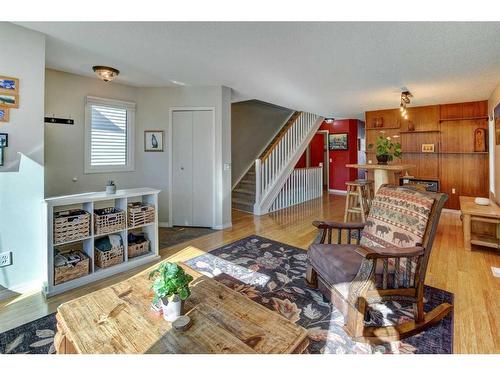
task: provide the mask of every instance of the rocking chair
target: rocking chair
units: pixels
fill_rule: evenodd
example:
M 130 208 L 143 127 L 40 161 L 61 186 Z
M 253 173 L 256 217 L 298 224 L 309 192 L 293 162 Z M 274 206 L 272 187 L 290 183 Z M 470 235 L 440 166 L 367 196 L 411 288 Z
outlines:
M 375 343 L 389 342 L 411 336 L 440 321 L 452 310 L 453 306 L 445 302 L 428 312 L 424 312 L 424 282 L 430 255 L 442 208 L 448 197 L 446 194 L 422 191 L 412 187 L 401 187 L 382 185 L 378 191 L 373 201 L 366 223 L 344 223 L 316 221 L 312 224 L 319 229 L 319 234 L 315 242 L 309 247 L 306 280 L 311 286 L 316 288 L 341 311 L 345 319 L 344 330 L 356 341 Z M 364 325 L 369 305 L 388 301 L 404 302 L 413 304 L 414 320 L 395 325 L 379 326 Z M 337 234 L 337 244 L 332 244 L 332 234 L 335 230 Z

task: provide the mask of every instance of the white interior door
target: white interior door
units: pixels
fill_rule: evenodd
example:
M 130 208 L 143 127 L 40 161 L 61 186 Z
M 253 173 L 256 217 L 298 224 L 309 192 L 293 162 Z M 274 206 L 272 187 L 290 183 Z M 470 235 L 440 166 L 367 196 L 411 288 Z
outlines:
M 172 197 L 173 225 L 182 226 L 191 226 L 193 222 L 193 173 L 192 169 L 193 161 L 193 141 L 193 114 L 189 111 L 173 111 L 172 138 Z
M 214 133 L 213 112 L 209 110 L 174 111 L 172 115 L 172 215 L 173 226 L 191 226 L 212 227 L 214 212 L 213 200 L 214 194 Z
M 214 169 L 214 147 L 213 124 L 213 118 L 212 111 L 194 111 L 193 114 L 193 226 L 210 227 L 213 225 Z

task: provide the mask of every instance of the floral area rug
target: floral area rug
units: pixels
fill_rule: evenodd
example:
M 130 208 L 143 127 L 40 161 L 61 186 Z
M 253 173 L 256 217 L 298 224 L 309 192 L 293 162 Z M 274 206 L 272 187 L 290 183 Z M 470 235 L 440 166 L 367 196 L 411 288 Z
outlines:
M 436 325 L 419 334 L 401 341 L 375 346 L 352 341 L 342 329 L 344 321 L 342 314 L 315 290 L 307 287 L 304 279 L 306 267 L 307 253 L 303 250 L 258 236 L 251 236 L 187 261 L 188 265 L 228 286 L 307 329 L 309 334 L 310 343 L 308 353 L 407 353 L 411 354 L 434 353 L 444 354 L 452 353 L 452 342 L 453 322 L 451 314 Z M 55 313 L 0 334 L 0 354 L 15 353 L 49 354 L 54 352 L 53 340 L 56 327 Z M 402 306 L 396 302 L 376 306 L 371 310 L 369 324 L 378 323 L 399 322 L 410 319 L 412 315 L 412 306 Z M 425 286 L 425 310 L 428 311 L 443 302 L 453 303 L 453 295 L 447 291 Z
M 0 334 L 0 354 L 51 354 L 55 353 L 54 341 L 54 337 L 56 330 L 56 320 L 55 313 L 49 315 Z
M 307 263 L 307 253 L 303 250 L 258 236 L 251 236 L 217 249 L 186 262 L 191 267 L 239 292 L 307 329 L 309 334 L 310 344 L 308 349 L 309 353 L 404 353 L 413 354 L 430 353 L 443 354 L 452 353 L 452 341 L 453 323 L 452 313 L 436 325 L 419 334 L 401 341 L 380 345 L 371 345 L 352 341 L 343 329 L 344 321 L 342 314 L 317 291 L 308 287 L 304 279 Z M 370 319 L 367 324 L 387 324 L 405 321 L 413 318 L 412 305 L 405 306 L 395 302 L 374 305 L 369 314 Z M 425 286 L 425 312 L 444 302 L 453 303 L 453 294 L 442 290 Z

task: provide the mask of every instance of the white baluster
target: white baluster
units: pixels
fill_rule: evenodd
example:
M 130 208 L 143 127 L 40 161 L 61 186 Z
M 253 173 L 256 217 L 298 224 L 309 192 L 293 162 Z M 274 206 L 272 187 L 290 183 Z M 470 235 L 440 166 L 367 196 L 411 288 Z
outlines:
M 256 203 L 260 204 L 261 190 L 261 161 L 260 159 L 256 159 L 255 164 L 255 184 L 256 188 L 255 195 L 255 199 Z

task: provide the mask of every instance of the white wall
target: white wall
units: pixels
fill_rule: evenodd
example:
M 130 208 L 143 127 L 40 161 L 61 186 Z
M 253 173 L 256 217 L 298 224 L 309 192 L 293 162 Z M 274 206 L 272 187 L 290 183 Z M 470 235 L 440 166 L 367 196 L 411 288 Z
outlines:
M 291 110 L 254 100 L 231 104 L 232 126 L 232 185 L 238 182 L 250 166 L 279 131 L 294 111 Z
M 139 172 L 104 173 L 84 174 L 84 167 L 85 96 L 89 95 L 135 102 L 137 94 L 137 88 L 115 83 L 106 83 L 100 80 L 47 69 L 45 76 L 45 115 L 50 116 L 75 119 L 75 125 L 45 124 L 45 190 L 46 196 L 53 196 L 71 194 L 89 191 L 102 191 L 108 179 L 113 179 L 119 188 L 137 187 Z M 76 182 L 71 181 L 75 176 L 79 180 Z M 136 138 L 138 144 L 141 138 Z
M 0 268 L 0 299 L 6 294 L 5 288 L 17 292 L 22 292 L 34 286 L 39 286 L 43 276 L 45 247 L 44 228 L 42 213 L 42 204 L 44 193 L 43 169 L 44 155 L 43 127 L 45 48 L 45 40 L 43 35 L 8 23 L 0 23 L 0 43 L 2 54 L 0 61 L 0 74 L 20 78 L 20 108 L 10 110 L 10 123 L 0 123 L 0 132 L 9 134 L 9 146 L 5 151 L 5 166 L 0 168 L 0 252 L 12 252 L 13 265 Z M 20 153 L 27 155 L 21 157 Z
M 169 112 L 170 108 L 189 107 L 215 107 L 216 155 L 215 161 L 217 173 L 215 177 L 217 189 L 216 212 L 216 227 L 230 226 L 230 218 L 231 170 L 224 170 L 224 164 L 231 164 L 231 139 L 230 108 L 231 91 L 228 87 L 211 86 L 209 87 L 156 88 L 140 88 L 138 94 L 136 120 L 139 132 L 138 139 L 142 139 L 144 130 L 151 129 L 165 130 L 166 139 L 168 136 L 169 120 Z M 143 177 L 151 187 L 158 187 L 164 191 L 160 195 L 160 221 L 164 222 L 168 221 L 168 199 L 167 188 L 169 184 L 168 177 L 169 173 L 168 166 L 168 152 L 158 153 L 144 153 L 141 148 L 136 154 L 136 166 L 140 165 L 143 172 Z
M 43 101 L 45 56 L 45 40 L 43 35 L 6 22 L 0 22 L 0 46 L 1 50 L 0 65 L 0 75 L 9 76 L 19 78 L 19 91 L 20 105 L 18 109 L 10 108 L 10 121 L 6 123 L 0 123 L 0 133 L 9 133 L 9 147 L 5 149 L 5 161 L 4 166 L 0 168 L 0 172 L 18 170 L 20 158 L 19 151 L 42 165 L 44 161 L 43 126 L 43 111 L 44 105 Z
M 168 156 L 167 143 L 169 119 L 169 109 L 173 107 L 214 107 L 216 116 L 216 142 L 217 184 L 220 195 L 216 204 L 216 226 L 221 226 L 230 222 L 230 185 L 231 171 L 223 171 L 223 163 L 231 163 L 230 124 L 230 109 L 231 89 L 219 86 L 199 87 L 139 88 L 120 84 L 116 82 L 105 83 L 100 80 L 47 69 L 45 94 L 46 98 L 45 113 L 62 117 L 70 116 L 76 121 L 74 126 L 46 124 L 45 145 L 46 164 L 45 173 L 45 182 L 46 196 L 51 196 L 103 190 L 107 179 L 113 179 L 119 188 L 128 188 L 145 186 L 162 189 L 159 199 L 159 220 L 164 223 L 169 222 L 168 182 Z M 84 99 L 88 95 L 136 102 L 135 171 L 131 172 L 88 174 L 84 174 Z M 144 152 L 143 144 L 144 130 L 165 130 L 164 152 Z M 78 178 L 77 182 L 72 181 L 73 177 Z
M 489 150 L 490 168 L 489 172 L 490 184 L 490 193 L 496 202 L 500 204 L 500 145 L 495 145 L 495 126 L 493 117 L 495 108 L 500 102 L 500 83 L 499 83 L 488 100 L 488 114 L 492 120 L 489 123 Z

